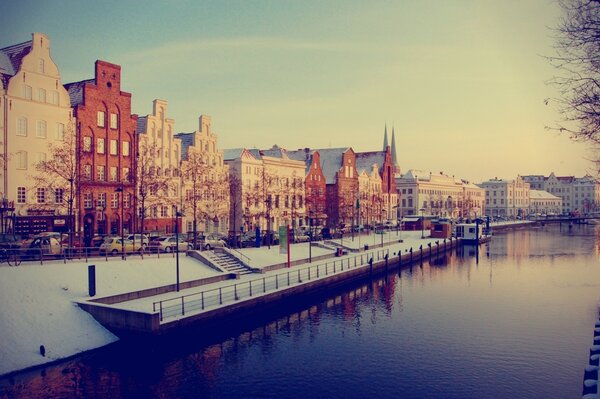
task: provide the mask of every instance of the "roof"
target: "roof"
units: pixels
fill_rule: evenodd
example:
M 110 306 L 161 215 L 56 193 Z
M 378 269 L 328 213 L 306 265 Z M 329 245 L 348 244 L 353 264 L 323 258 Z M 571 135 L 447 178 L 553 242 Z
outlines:
M 85 84 L 90 83 L 95 84 L 95 79 L 87 79 L 89 80 L 84 80 L 77 82 L 68 83 L 64 85 L 65 89 L 68 91 L 72 108 L 84 103 L 84 88 Z
M 530 198 L 530 200 L 537 200 L 535 199 L 544 200 L 558 200 L 562 199 L 546 191 L 540 190 L 530 190 L 529 194 Z
M 190 132 L 192 133 L 178 133 L 174 135 L 174 138 L 177 138 L 181 140 L 181 159 L 183 160 L 187 159 L 187 155 L 188 149 L 191 146 L 195 146 L 195 132 Z
M 244 148 L 235 148 L 233 149 L 224 149 L 223 152 L 223 157 L 224 161 L 234 160 L 240 158 L 244 150 Z
M 375 151 L 373 152 L 368 152 L 356 153 L 356 168 L 358 173 L 361 174 L 364 170 L 368 174 L 371 172 L 373 164 L 375 164 L 379 167 L 377 169 L 380 174 L 382 169 L 385 161 L 386 151 Z
M 265 150 L 260 150 L 260 155 L 265 156 L 276 158 L 285 159 L 289 159 L 287 152 L 287 150 L 276 145 L 274 145 L 271 149 Z
M 248 152 L 258 160 L 261 160 L 262 158 L 262 154 L 260 150 L 258 149 L 254 148 L 252 149 L 247 149 Z
M 315 150 L 311 150 L 307 148 L 303 149 L 292 151 L 287 151 L 287 154 L 290 159 L 300 161 L 304 161 L 306 166 L 305 168 L 305 172 L 308 173 L 311 167 L 313 154 L 315 153 Z
M 138 117 L 137 122 L 136 129 L 136 133 L 139 134 L 146 134 L 147 130 L 147 116 L 142 116 L 144 117 Z
M 326 184 L 336 184 L 336 177 L 337 173 L 342 167 L 343 154 L 351 148 L 349 147 L 342 148 L 318 149 L 320 155 L 321 167 L 326 180 Z
M 8 75 L 13 76 L 17 73 L 19 69 L 21 64 L 22 58 L 30 52 L 32 45 L 32 40 L 29 41 L 13 45 L 0 49 L 0 53 L 1 53 L 5 56 L 0 59 L 0 73 Z

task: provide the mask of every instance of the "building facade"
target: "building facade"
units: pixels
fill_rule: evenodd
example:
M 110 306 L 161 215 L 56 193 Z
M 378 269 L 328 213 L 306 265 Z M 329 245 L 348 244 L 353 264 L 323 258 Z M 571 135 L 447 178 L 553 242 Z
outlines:
M 131 114 L 131 94 L 121 91 L 121 66 L 98 60 L 95 64 L 95 78 L 65 85 L 68 91 L 76 120 L 76 151 L 78 159 L 78 189 L 77 196 L 79 228 L 82 233 L 87 245 L 94 234 L 126 234 L 133 231 L 136 223 L 136 173 L 137 139 L 136 131 L 137 115 Z
M 138 207 L 138 218 L 141 230 L 150 232 L 169 233 L 174 232 L 175 220 L 175 208 L 183 208 L 181 185 L 182 177 L 180 172 L 181 164 L 181 140 L 174 135 L 174 119 L 167 117 L 168 101 L 156 99 L 153 102 L 153 109 L 152 114 L 138 118 L 137 124 L 138 144 L 138 156 L 137 187 L 136 191 Z M 180 233 L 182 224 L 178 224 Z
M 306 199 L 305 202 L 306 213 L 305 224 L 310 227 L 321 227 L 325 226 L 327 222 L 326 203 L 326 183 L 324 174 L 321 166 L 320 155 L 318 151 L 305 148 L 305 149 L 294 151 L 287 151 L 290 158 L 305 162 L 305 181 L 304 179 Z
M 485 207 L 485 213 L 487 216 L 498 217 L 498 216 L 511 218 L 524 217 L 529 213 L 530 203 L 530 185 L 520 175 L 514 180 L 506 180 L 495 178 L 479 184 L 485 191 L 485 196 L 486 200 Z
M 348 148 L 320 149 L 316 150 L 320 153 L 323 173 L 326 181 L 326 199 L 327 227 L 332 228 L 351 226 L 355 223 L 357 216 L 358 184 L 358 173 L 356 167 L 356 154 L 352 148 Z
M 533 175 L 523 176 L 523 179 L 528 182 L 537 190 L 543 190 L 562 199 L 562 209 L 560 213 L 566 214 L 574 212 L 582 214 L 597 212 L 600 208 L 600 185 L 595 179 L 590 176 L 586 176 L 579 178 L 572 176 L 556 176 L 553 171 L 549 176 L 537 175 Z
M 2 183 L 0 196 L 5 204 L 10 204 L 16 216 L 15 224 L 8 227 L 18 234 L 29 235 L 44 231 L 58 231 L 67 232 L 73 218 L 68 217 L 68 198 L 72 198 L 68 182 L 63 178 L 48 176 L 45 180 L 36 166 L 50 157 L 49 147 L 73 144 L 73 122 L 70 100 L 67 92 L 62 85 L 59 71 L 50 54 L 50 41 L 47 36 L 41 33 L 32 33 L 32 40 L 0 49 L 0 144 L 1 179 Z M 8 226 L 3 223 L 3 229 Z
M 401 216 L 421 215 L 420 214 L 453 218 L 470 218 L 483 215 L 484 206 L 484 190 L 477 186 L 465 180 L 458 179 L 440 172 L 436 173 L 412 169 L 403 175 L 396 179 L 396 184 L 401 194 L 400 207 Z
M 562 212 L 562 199 L 547 192 L 542 190 L 530 190 L 530 201 L 529 214 L 532 214 L 536 216 L 551 215 L 560 215 Z
M 212 132 L 212 120 L 210 116 L 203 115 L 199 116 L 199 129 L 190 133 L 179 133 L 175 137 L 181 141 L 182 173 L 182 188 L 183 199 L 182 206 L 184 221 L 183 229 L 187 234 L 199 233 L 226 236 L 230 229 L 230 196 L 229 167 L 225 162 L 223 150 L 219 149 L 217 144 L 218 136 Z

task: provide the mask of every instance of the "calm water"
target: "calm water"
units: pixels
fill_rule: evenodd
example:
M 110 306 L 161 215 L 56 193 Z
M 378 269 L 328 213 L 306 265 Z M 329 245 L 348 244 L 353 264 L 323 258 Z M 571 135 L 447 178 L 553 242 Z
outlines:
M 327 296 L 314 297 L 292 308 L 280 309 L 268 315 L 257 313 L 255 321 L 238 327 L 229 335 L 199 331 L 169 340 L 140 345 L 118 345 L 54 366 L 20 375 L 0 382 L 0 397 L 31 398 L 73 397 L 88 398 L 172 397 L 185 398 L 573 398 L 581 396 L 582 378 L 600 300 L 600 230 L 591 225 L 560 229 L 556 226 L 499 233 L 489 245 L 480 247 L 478 262 L 473 248 L 433 265 L 416 266 L 380 278 L 351 285 Z

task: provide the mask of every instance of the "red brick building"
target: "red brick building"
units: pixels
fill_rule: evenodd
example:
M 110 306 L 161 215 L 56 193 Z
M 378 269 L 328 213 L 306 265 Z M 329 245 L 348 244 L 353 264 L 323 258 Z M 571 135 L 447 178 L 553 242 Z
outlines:
M 363 170 L 370 170 L 372 165 L 376 165 L 378 173 L 381 178 L 381 190 L 377 194 L 377 199 L 382 211 L 381 215 L 378 215 L 374 220 L 381 222 L 397 220 L 398 196 L 394 174 L 396 168 L 393 158 L 391 147 L 387 146 L 383 151 L 364 152 L 356 153 L 356 166 L 359 173 Z
M 137 115 L 131 115 L 131 94 L 121 91 L 121 66 L 98 60 L 95 64 L 95 78 L 64 85 L 69 93 L 76 120 L 76 150 L 78 158 L 78 180 L 77 184 L 78 228 L 84 235 L 84 240 L 90 240 L 93 234 L 120 234 L 122 228 L 124 234 L 132 232 L 135 226 L 135 186 L 137 145 L 136 132 Z
M 326 200 L 326 180 L 321 165 L 321 158 L 318 151 L 306 148 L 296 151 L 288 151 L 288 156 L 293 159 L 305 161 L 306 165 L 305 180 L 304 178 L 305 185 L 306 225 L 315 227 L 327 225 Z

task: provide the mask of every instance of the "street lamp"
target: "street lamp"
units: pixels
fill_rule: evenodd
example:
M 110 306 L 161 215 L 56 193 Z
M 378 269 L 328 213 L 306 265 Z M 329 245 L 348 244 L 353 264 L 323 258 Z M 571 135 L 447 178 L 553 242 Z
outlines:
M 124 238 L 124 209 L 123 205 L 124 195 L 124 189 L 122 183 L 121 186 L 114 190 L 117 193 L 120 198 L 118 198 L 118 203 L 120 203 L 121 211 L 121 221 L 120 219 L 121 227 L 121 239 L 122 255 L 122 259 L 124 260 L 126 259 L 125 255 Z
M 175 220 L 175 227 L 174 225 L 176 242 L 175 248 L 176 258 L 176 290 L 178 293 L 180 289 L 179 276 L 179 239 L 178 218 L 183 215 L 178 211 L 176 204 L 173 207 L 173 213 Z
M 423 208 L 420 209 L 421 215 L 421 222 L 422 232 L 421 237 L 423 240 L 424 236 L 424 215 L 425 209 Z
M 265 201 L 267 207 L 266 211 L 267 217 L 267 239 L 268 249 L 270 249 L 271 245 L 270 225 L 270 218 L 271 200 L 271 196 L 269 193 Z

